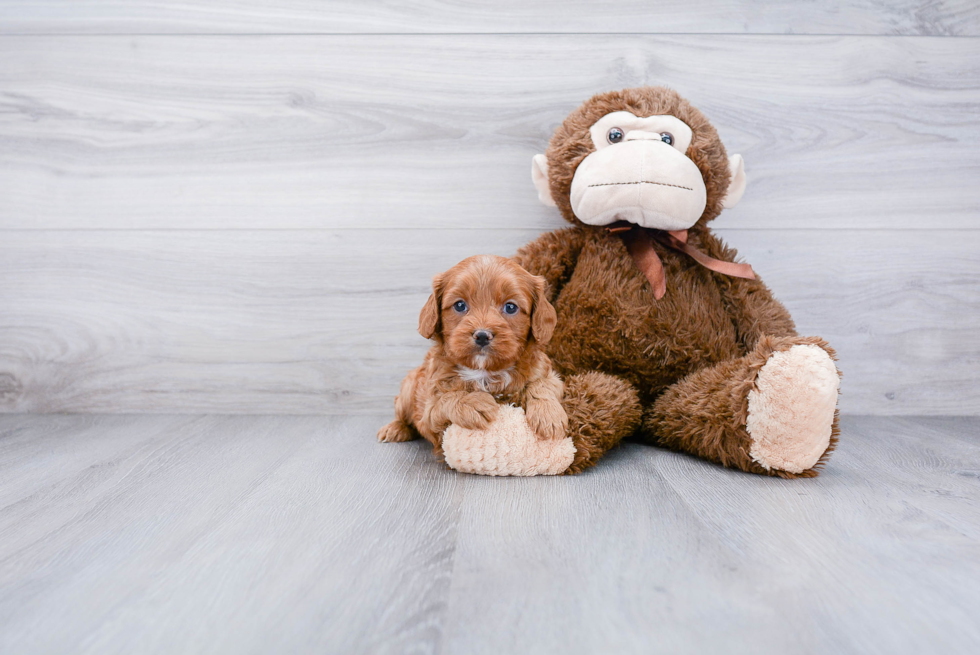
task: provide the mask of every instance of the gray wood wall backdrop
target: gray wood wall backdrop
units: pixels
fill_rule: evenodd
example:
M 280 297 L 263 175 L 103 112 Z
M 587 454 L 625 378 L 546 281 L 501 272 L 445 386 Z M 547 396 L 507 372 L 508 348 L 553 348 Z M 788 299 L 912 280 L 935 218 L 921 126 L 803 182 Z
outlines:
M 387 411 L 402 374 L 418 362 L 427 345 L 414 331 L 431 275 L 476 252 L 508 254 L 543 231 L 564 225 L 553 210 L 537 205 L 528 165 L 566 113 L 594 92 L 641 84 L 667 84 L 681 91 L 712 118 L 730 151 L 745 155 L 751 182 L 744 200 L 715 224 L 790 307 L 803 333 L 826 336 L 841 354 L 844 412 L 875 414 L 979 414 L 980 404 L 980 10 L 976 1 L 814 2 L 680 1 L 446 3 L 429 0 L 395 3 L 284 1 L 20 1 L 0 0 L 0 412 L 146 412 L 357 413 Z

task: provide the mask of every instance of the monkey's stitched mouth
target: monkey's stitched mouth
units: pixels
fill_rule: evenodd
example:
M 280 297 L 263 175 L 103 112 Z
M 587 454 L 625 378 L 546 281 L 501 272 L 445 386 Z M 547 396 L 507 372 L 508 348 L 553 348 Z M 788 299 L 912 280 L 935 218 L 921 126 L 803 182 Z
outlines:
M 649 181 L 635 181 L 633 182 L 625 182 L 603 183 L 591 184 L 586 188 L 620 185 L 625 185 L 648 184 L 663 186 L 693 191 L 693 188 L 679 185 Z

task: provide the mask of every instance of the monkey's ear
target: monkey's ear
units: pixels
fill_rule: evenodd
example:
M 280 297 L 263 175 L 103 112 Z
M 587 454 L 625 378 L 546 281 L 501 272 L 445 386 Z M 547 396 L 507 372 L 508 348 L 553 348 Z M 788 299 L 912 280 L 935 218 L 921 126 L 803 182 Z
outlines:
M 427 300 L 420 313 L 418 331 L 424 338 L 429 339 L 435 336 L 440 327 L 441 320 L 442 279 L 442 275 L 438 275 L 433 278 L 433 291 Z
M 556 311 L 547 298 L 547 285 L 545 279 L 539 276 L 534 276 L 535 291 L 531 313 L 531 331 L 535 341 L 541 345 L 546 345 L 552 338 L 557 322 L 557 316 Z
M 741 198 L 746 188 L 747 180 L 744 168 L 743 158 L 738 154 L 734 154 L 729 159 L 729 163 L 731 175 L 731 180 L 725 197 L 722 204 L 724 208 L 730 208 L 735 206 Z
M 546 156 L 543 154 L 536 154 L 532 160 L 532 180 L 538 192 L 538 197 L 541 202 L 547 206 L 555 207 L 557 206 L 551 195 L 548 174 L 548 165 Z

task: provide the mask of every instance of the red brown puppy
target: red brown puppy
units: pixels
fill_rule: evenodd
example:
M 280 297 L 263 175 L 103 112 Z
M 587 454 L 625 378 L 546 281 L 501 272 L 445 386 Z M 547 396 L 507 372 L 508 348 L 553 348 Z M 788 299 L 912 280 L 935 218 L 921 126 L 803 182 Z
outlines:
M 541 277 L 532 275 L 511 260 L 491 255 L 469 257 L 433 280 L 433 290 L 419 317 L 419 334 L 435 341 L 421 365 L 405 377 L 395 401 L 396 418 L 377 433 L 381 442 L 402 442 L 422 436 L 441 454 L 442 434 L 451 423 L 467 429 L 481 430 L 490 426 L 499 411 L 500 402 L 524 408 L 529 426 L 540 439 L 563 439 L 569 422 L 561 402 L 564 387 L 544 349 L 556 327 L 556 312 L 546 297 L 546 281 Z

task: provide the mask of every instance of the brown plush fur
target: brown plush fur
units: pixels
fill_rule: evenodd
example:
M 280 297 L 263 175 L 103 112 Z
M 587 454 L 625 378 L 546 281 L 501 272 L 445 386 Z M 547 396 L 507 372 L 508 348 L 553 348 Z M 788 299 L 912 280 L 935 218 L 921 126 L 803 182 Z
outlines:
M 594 465 L 611 448 L 616 445 L 625 437 L 635 432 L 640 423 L 642 411 L 635 389 L 622 379 L 596 372 L 590 372 L 572 376 L 566 380 L 563 404 L 568 416 L 571 436 L 576 447 L 575 457 L 566 474 L 576 474 Z
M 657 86 L 596 95 L 572 113 L 554 135 L 547 152 L 551 193 L 564 217 L 575 226 L 546 234 L 520 250 L 515 258 L 525 269 L 546 279 L 559 320 L 548 350 L 557 369 L 567 378 L 565 407 L 570 419 L 570 431 L 578 451 L 573 473 L 595 464 L 606 449 L 633 432 L 635 399 L 644 407 L 639 438 L 746 471 L 793 477 L 792 473 L 766 470 L 749 457 L 745 424 L 748 393 L 770 354 L 797 344 L 814 344 L 834 355 L 823 340 L 798 337 L 789 313 L 760 280 L 749 280 L 713 273 L 687 256 L 654 243 L 668 280 L 668 294 L 658 301 L 620 238 L 602 228 L 584 225 L 573 215 L 568 196 L 576 167 L 594 148 L 587 129 L 604 115 L 624 109 L 640 116 L 671 114 L 691 126 L 694 136 L 686 155 L 699 167 L 707 188 L 706 210 L 689 232 L 689 243 L 715 258 L 733 262 L 737 254 L 710 231 L 706 224 L 718 215 L 731 177 L 726 153 L 714 128 L 699 111 L 674 92 Z M 622 411 L 607 411 L 611 397 L 619 403 Z M 837 424 L 835 419 L 831 444 L 821 463 L 836 443 Z M 603 410 L 588 409 L 589 397 Z M 817 475 L 817 467 L 798 476 Z
M 468 258 L 433 280 L 433 290 L 420 315 L 419 330 L 422 335 L 435 341 L 420 367 L 407 375 L 395 400 L 396 419 L 378 431 L 378 440 L 386 442 L 408 441 L 420 434 L 441 454 L 442 434 L 451 422 L 467 429 L 483 429 L 489 426 L 499 410 L 499 403 L 511 403 L 524 408 L 529 425 L 541 439 L 564 439 L 568 425 L 567 414 L 562 406 L 563 386 L 544 350 L 553 333 L 556 319 L 555 310 L 546 298 L 544 279 L 530 274 L 512 261 L 501 257 L 482 255 Z M 474 339 L 482 331 L 493 338 L 483 347 Z M 519 310 L 511 316 L 503 308 L 507 302 L 514 302 Z M 458 301 L 466 303 L 465 312 L 455 308 Z
M 748 393 L 753 387 L 758 373 L 773 353 L 787 350 L 795 345 L 817 345 L 836 360 L 834 351 L 821 338 L 779 337 L 764 336 L 748 355 L 699 370 L 669 387 L 644 414 L 642 436 L 651 443 L 676 450 L 688 452 L 723 465 L 761 474 L 785 477 L 815 477 L 837 444 L 838 428 L 837 414 L 834 420 L 829 448 L 814 467 L 798 474 L 762 467 L 749 456 L 751 438 L 745 428 L 748 411 Z

